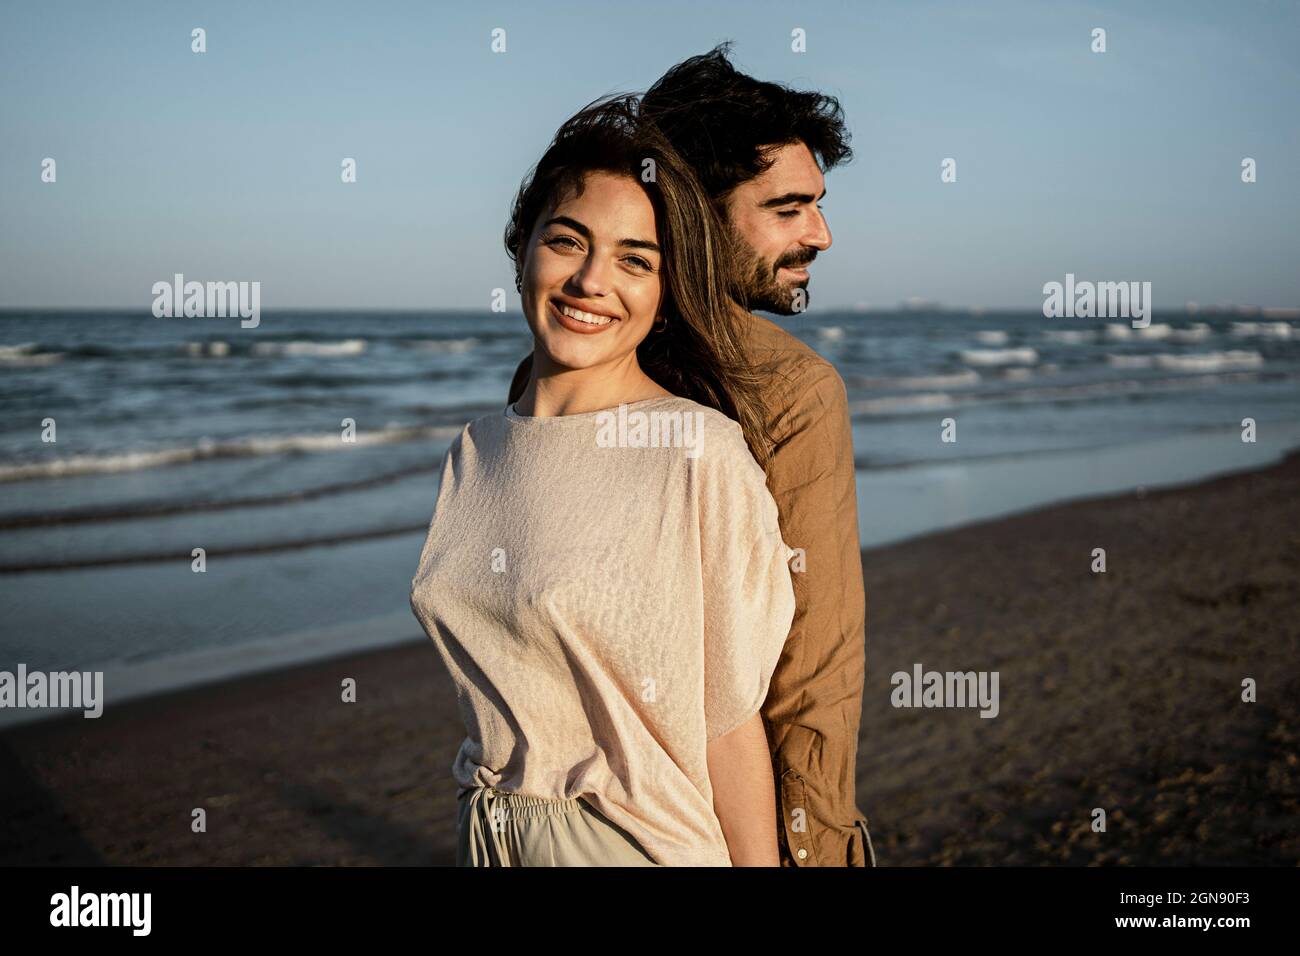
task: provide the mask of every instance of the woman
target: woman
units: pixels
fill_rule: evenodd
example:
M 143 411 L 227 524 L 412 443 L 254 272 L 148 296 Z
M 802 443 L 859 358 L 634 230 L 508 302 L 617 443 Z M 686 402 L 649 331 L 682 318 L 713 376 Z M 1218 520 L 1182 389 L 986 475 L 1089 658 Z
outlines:
M 441 485 L 411 591 L 411 606 L 452 674 L 467 735 L 452 767 L 459 788 L 458 865 L 778 865 L 774 784 L 760 709 L 795 611 L 787 548 L 760 462 L 771 452 L 752 370 L 742 364 L 723 245 L 708 203 L 690 172 L 651 126 L 638 121 L 633 98 L 593 104 L 566 123 L 519 191 L 505 239 L 535 346 L 530 379 L 516 403 L 467 425 L 443 458 Z

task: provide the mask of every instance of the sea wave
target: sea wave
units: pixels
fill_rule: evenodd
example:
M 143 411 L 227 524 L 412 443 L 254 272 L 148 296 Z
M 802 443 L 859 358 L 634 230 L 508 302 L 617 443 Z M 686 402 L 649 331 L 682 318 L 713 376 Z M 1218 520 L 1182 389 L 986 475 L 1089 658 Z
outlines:
M 1096 333 L 1091 330 L 1045 330 L 1043 334 L 1046 339 L 1054 344 L 1067 345 L 1078 345 L 1090 343 L 1096 340 Z
M 186 354 L 193 356 L 226 357 L 230 355 L 231 349 L 229 342 L 221 340 L 215 340 L 204 342 L 186 342 L 183 348 Z
M 458 354 L 470 351 L 475 345 L 479 344 L 479 339 L 471 337 L 463 338 L 435 339 L 424 339 L 404 340 L 402 345 L 424 351 L 441 352 Z
M 1171 370 L 1198 372 L 1209 372 L 1234 369 L 1257 368 L 1264 364 L 1264 360 L 1260 352 L 1240 350 L 1182 355 L 1160 354 L 1153 356 L 1156 367 Z
M 1256 380 L 1258 373 L 1249 369 L 1256 367 L 1242 359 L 1242 364 L 1234 366 L 1230 360 L 1217 366 L 1205 362 L 1202 367 L 1187 366 L 1176 371 L 1197 371 L 1201 374 L 1166 377 L 1127 378 L 1069 384 L 1014 387 L 992 391 L 953 394 L 933 393 L 893 396 L 849 402 L 850 415 L 866 417 L 917 414 L 938 408 L 1033 404 L 1048 402 L 1067 402 L 1140 397 L 1146 394 L 1213 388 L 1229 383 Z
M 1293 337 L 1294 331 L 1291 325 L 1284 321 L 1270 322 L 1239 322 L 1233 321 L 1231 333 L 1234 337 L 1253 337 L 1277 339 L 1289 339 Z
M 1007 349 L 977 349 L 961 350 L 960 355 L 962 361 L 969 365 L 980 366 L 992 366 L 1010 364 L 1035 364 L 1039 358 L 1038 352 L 1034 348 L 1024 347 Z
M 335 357 L 360 355 L 368 350 L 370 343 L 368 339 L 355 337 L 339 341 L 321 341 L 302 339 L 261 341 L 216 339 L 196 340 L 170 344 L 128 344 L 85 343 L 69 347 L 57 348 L 34 342 L 0 346 L 0 365 L 26 365 L 49 364 L 63 359 L 126 360 L 135 362 L 151 359 L 170 359 L 178 355 L 199 358 L 226 358 L 234 356 Z M 445 342 L 455 342 L 459 340 L 441 340 Z
M 1104 335 L 1107 339 L 1123 341 L 1134 339 L 1153 341 L 1166 339 L 1173 335 L 1175 330 L 1169 323 L 1153 323 L 1143 327 L 1133 328 L 1131 324 L 1109 323 L 1105 326 Z
M 1107 365 L 1114 368 L 1129 369 L 1159 368 L 1172 371 L 1206 372 L 1260 367 L 1265 363 L 1262 355 L 1256 351 L 1232 350 L 1223 352 L 1180 354 L 1163 353 L 1143 355 L 1106 354 Z
M 1107 354 L 1105 358 L 1108 365 L 1115 368 L 1128 369 L 1149 368 L 1154 366 L 1154 355 L 1133 355 Z
M 922 393 L 911 395 L 893 396 L 855 401 L 848 404 L 849 415 L 888 415 L 909 413 L 949 407 L 957 403 L 954 397 L 945 393 Z
M 335 342 L 325 342 L 306 340 L 293 340 L 281 342 L 259 342 L 254 345 L 253 352 L 258 355 L 306 356 L 317 357 L 338 357 L 362 354 L 367 349 L 367 340 L 358 338 L 354 338 Z
M 192 445 L 108 454 L 75 455 L 50 461 L 0 464 L 0 482 L 48 479 L 85 475 L 119 473 L 188 463 L 208 459 L 275 455 L 293 452 L 322 452 L 343 451 L 353 447 L 453 437 L 461 432 L 463 425 L 410 426 L 390 426 L 373 430 L 358 430 L 352 443 L 342 442 L 339 432 L 277 436 L 255 436 L 221 441 L 202 439 Z
M 982 381 L 980 373 L 973 369 L 965 369 L 959 372 L 917 376 L 891 377 L 869 377 L 855 376 L 850 379 L 853 385 L 866 388 L 885 389 L 938 389 L 977 385 Z
M 32 342 L 13 345 L 0 345 L 0 365 L 13 367 L 38 366 L 53 364 L 62 360 L 66 353 L 61 351 L 47 352 L 41 352 L 39 344 Z
M 1203 341 L 1213 335 L 1213 329 L 1208 324 L 1198 322 L 1184 328 L 1175 329 L 1169 337 L 1171 341 L 1181 343 L 1194 343 Z
M 392 470 L 355 479 L 314 485 L 276 493 L 236 496 L 217 499 L 205 496 L 190 499 L 154 500 L 118 504 L 79 506 L 44 511 L 9 514 L 0 513 L 0 530 L 7 530 L 165 517 L 228 510 L 289 505 L 372 489 L 411 477 L 430 475 L 437 461 L 424 461 Z

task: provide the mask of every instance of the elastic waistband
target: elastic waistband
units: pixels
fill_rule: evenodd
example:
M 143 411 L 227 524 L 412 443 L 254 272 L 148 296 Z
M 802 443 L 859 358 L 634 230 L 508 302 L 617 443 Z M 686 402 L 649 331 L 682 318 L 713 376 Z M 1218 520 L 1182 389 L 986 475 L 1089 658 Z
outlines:
M 563 799 L 553 799 L 500 790 L 494 787 L 485 787 L 481 786 L 458 792 L 458 799 L 477 796 L 481 798 L 488 798 L 493 808 L 499 806 L 505 808 L 505 817 L 517 819 L 535 818 L 556 814 L 562 814 L 584 809 L 585 803 L 580 796 Z

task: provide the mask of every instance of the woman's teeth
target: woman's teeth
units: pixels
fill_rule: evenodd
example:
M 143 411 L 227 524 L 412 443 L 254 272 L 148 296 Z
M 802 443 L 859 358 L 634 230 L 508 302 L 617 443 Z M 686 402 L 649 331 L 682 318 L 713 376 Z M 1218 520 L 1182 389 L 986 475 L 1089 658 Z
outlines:
M 588 324 L 599 325 L 606 325 L 614 320 L 608 316 L 597 315 L 585 312 L 566 305 L 557 303 L 557 308 L 565 315 L 569 317 Z

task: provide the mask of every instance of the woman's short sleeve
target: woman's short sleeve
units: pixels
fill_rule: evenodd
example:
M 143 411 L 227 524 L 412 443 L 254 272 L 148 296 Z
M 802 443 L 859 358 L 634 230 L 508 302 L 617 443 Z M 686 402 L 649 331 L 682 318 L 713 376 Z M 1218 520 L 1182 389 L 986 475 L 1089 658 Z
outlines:
M 705 446 L 699 460 L 701 557 L 703 570 L 705 722 L 709 742 L 732 731 L 760 710 L 790 629 L 796 608 L 788 559 L 795 553 L 785 544 L 780 531 L 777 505 L 766 485 L 765 474 L 751 454 L 738 424 L 728 419 L 710 419 L 719 423 Z

